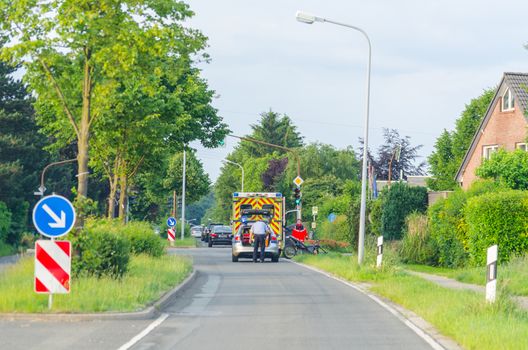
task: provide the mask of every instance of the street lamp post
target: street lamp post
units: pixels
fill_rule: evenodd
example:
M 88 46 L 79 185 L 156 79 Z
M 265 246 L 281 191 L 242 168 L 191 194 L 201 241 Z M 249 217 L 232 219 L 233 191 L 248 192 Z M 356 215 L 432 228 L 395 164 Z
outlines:
M 225 159 L 223 160 L 221 160 L 225 163 L 227 163 L 238 166 L 241 170 L 241 192 L 244 192 L 244 180 L 245 176 L 244 173 L 244 169 L 242 165 L 238 163 Z
M 358 251 L 358 263 L 361 264 L 363 260 L 364 256 L 365 225 L 366 209 L 367 176 L 368 137 L 369 119 L 370 86 L 371 58 L 371 42 L 366 32 L 358 27 L 330 20 L 325 18 L 319 17 L 300 11 L 296 12 L 296 19 L 300 22 L 308 24 L 312 24 L 315 22 L 326 22 L 337 25 L 346 27 L 358 31 L 364 35 L 368 43 L 368 60 L 367 69 L 366 92 L 366 106 L 363 153 L 362 172 L 362 182 L 360 214 L 359 234 Z

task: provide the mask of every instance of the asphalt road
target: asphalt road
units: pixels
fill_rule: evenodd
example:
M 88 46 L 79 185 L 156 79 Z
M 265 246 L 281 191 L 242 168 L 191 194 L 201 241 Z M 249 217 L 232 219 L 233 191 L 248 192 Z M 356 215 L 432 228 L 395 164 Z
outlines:
M 172 250 L 172 253 L 192 255 L 198 276 L 178 299 L 162 311 L 167 314 L 163 321 L 130 349 L 288 349 L 431 349 L 429 345 L 393 315 L 366 296 L 343 284 L 320 274 L 283 260 L 278 263 L 253 263 L 248 260 L 231 263 L 230 248 L 223 247 Z M 128 342 L 151 324 L 155 320 L 117 320 L 68 322 L 46 321 L 16 321 L 0 320 L 0 349 L 117 349 Z

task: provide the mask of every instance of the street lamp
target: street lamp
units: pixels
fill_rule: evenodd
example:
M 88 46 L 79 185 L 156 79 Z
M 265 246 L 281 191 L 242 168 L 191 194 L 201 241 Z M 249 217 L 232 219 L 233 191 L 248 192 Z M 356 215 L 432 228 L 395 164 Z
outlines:
M 244 192 L 244 170 L 241 164 L 225 159 L 221 161 L 223 162 L 231 164 L 240 167 L 242 173 L 241 184 L 241 192 Z
M 369 114 L 370 86 L 371 56 L 371 43 L 369 38 L 365 31 L 355 26 L 337 22 L 324 18 L 315 16 L 298 10 L 296 14 L 296 19 L 300 22 L 308 24 L 311 24 L 315 22 L 326 22 L 356 30 L 363 34 L 368 43 L 368 57 L 367 72 L 366 95 L 366 104 L 365 123 L 363 152 L 362 173 L 362 182 L 360 214 L 359 234 L 358 251 L 358 263 L 361 264 L 363 260 L 364 256 L 365 225 L 366 209 L 367 174 L 368 138 Z

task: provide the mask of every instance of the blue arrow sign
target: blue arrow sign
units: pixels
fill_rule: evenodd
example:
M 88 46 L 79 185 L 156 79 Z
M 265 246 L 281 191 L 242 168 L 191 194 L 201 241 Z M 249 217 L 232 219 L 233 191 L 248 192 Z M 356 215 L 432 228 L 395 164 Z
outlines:
M 167 220 L 167 224 L 169 227 L 173 227 L 176 226 L 176 219 L 173 217 L 169 217 Z
M 38 232 L 47 237 L 54 238 L 62 236 L 68 233 L 73 227 L 75 222 L 76 214 L 72 204 L 68 199 L 58 195 L 52 195 L 43 198 L 36 204 L 33 210 L 33 223 Z

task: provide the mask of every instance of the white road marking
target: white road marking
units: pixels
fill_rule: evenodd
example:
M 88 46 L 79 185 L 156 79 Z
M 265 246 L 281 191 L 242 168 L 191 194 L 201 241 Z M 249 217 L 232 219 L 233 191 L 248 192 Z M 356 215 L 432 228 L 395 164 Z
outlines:
M 319 273 L 344 284 L 362 293 L 377 303 L 396 317 L 412 330 L 426 342 L 435 350 L 445 350 L 445 348 L 433 338 L 402 315 L 396 310 L 387 304 L 377 297 L 366 292 L 362 289 L 349 282 L 335 276 L 331 274 L 313 267 L 303 264 L 298 263 L 292 260 L 286 260 L 295 264 Z
M 165 319 L 170 315 L 166 313 L 163 313 L 160 317 L 153 322 L 146 328 L 141 332 L 134 337 L 128 342 L 120 347 L 118 350 L 125 350 L 129 349 L 142 339 L 163 322 L 165 321 Z

